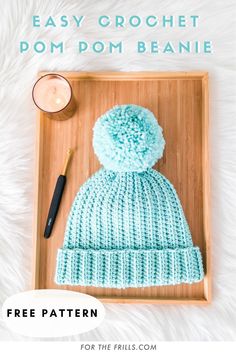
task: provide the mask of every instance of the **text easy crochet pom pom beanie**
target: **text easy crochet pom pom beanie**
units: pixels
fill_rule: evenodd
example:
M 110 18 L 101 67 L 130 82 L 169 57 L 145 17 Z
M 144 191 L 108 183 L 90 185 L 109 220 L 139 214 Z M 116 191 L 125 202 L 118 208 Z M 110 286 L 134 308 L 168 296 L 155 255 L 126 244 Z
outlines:
M 173 186 L 163 175 L 151 168 L 162 155 L 165 143 L 161 128 L 153 114 L 147 109 L 134 105 L 121 105 L 113 108 L 98 119 L 94 128 L 93 147 L 103 167 L 88 180 L 80 189 L 75 198 L 68 218 L 63 247 L 58 250 L 55 282 L 59 284 L 118 288 L 154 286 L 197 282 L 202 280 L 204 276 L 201 254 L 199 248 L 194 246 L 188 226 L 179 199 Z

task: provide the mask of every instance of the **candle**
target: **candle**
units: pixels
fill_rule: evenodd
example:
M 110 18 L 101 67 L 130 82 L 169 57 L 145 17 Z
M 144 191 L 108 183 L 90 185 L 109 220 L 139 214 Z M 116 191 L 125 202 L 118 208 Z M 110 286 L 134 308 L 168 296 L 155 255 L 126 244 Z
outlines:
M 67 110 L 71 112 L 71 109 L 68 110 L 70 104 L 72 100 L 72 91 L 70 83 L 63 76 L 56 74 L 48 74 L 41 77 L 34 85 L 32 94 L 34 102 L 39 109 L 49 114 L 50 118 L 60 119 L 64 119 L 69 118 L 68 114 L 65 114 Z M 63 116 L 59 112 L 63 112 Z

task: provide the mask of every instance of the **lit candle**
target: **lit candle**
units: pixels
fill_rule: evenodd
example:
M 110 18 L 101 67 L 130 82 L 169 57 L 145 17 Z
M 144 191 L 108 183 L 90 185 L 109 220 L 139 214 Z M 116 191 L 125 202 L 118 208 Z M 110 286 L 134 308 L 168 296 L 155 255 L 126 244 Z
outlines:
M 41 77 L 34 85 L 32 95 L 33 95 L 33 99 L 37 107 L 41 110 L 47 113 L 53 114 L 51 117 L 58 119 L 60 119 L 58 113 L 64 111 L 71 101 L 72 97 L 72 91 L 70 83 L 66 79 L 60 75 L 56 74 L 48 74 Z

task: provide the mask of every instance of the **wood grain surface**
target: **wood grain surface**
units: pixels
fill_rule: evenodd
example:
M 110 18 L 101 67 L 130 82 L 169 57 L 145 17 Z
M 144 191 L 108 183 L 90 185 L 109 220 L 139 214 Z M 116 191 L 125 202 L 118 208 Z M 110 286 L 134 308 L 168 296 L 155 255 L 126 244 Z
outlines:
M 210 223 L 209 184 L 208 121 L 208 76 L 206 72 L 134 73 L 95 73 L 59 72 L 70 81 L 77 107 L 76 111 L 72 118 L 64 121 L 59 121 L 48 118 L 46 113 L 38 112 L 38 118 L 36 146 L 37 153 L 36 167 L 33 274 L 33 289 L 66 289 L 88 293 L 101 299 L 106 302 L 136 302 L 205 304 L 211 301 Z M 163 129 L 166 145 L 163 158 L 158 162 L 155 168 L 167 177 L 175 187 L 180 198 L 188 222 L 191 230 L 194 244 L 199 246 L 202 252 L 206 276 L 202 282 L 191 285 L 165 286 L 120 290 L 107 288 L 58 286 L 54 282 L 57 248 L 62 247 L 67 216 L 74 198 L 79 188 L 100 166 L 92 147 L 92 128 L 97 118 L 115 104 L 137 104 L 148 108 L 154 113 Z M 63 166 L 63 162 L 68 148 L 73 148 L 74 152 L 67 176 L 67 183 L 60 208 L 52 235 L 48 240 L 43 238 L 44 227 L 56 180 L 60 174 Z

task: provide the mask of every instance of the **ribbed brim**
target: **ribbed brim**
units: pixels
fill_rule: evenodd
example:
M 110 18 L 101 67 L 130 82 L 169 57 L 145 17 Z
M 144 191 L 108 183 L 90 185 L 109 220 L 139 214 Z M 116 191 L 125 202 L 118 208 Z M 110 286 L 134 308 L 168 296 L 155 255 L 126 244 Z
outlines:
M 192 283 L 202 281 L 204 274 L 200 250 L 197 246 L 183 249 L 147 250 L 103 250 L 59 249 L 57 257 L 57 267 L 55 281 L 58 284 L 89 286 L 115 288 L 142 287 L 164 285 L 173 285 L 183 283 Z

